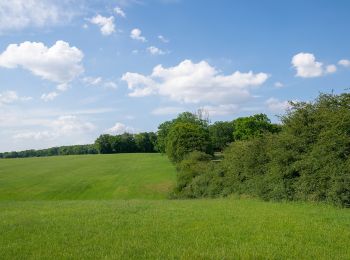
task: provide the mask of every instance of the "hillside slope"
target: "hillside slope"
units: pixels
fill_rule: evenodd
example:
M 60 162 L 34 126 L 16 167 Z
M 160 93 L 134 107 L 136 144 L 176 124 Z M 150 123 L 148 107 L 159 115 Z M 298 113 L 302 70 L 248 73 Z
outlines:
M 112 154 L 110 155 L 97 155 L 65 156 L 38 158 L 12 159 L 0 160 L 0 200 L 89 200 L 112 199 L 165 199 L 175 180 L 175 167 L 171 165 L 166 157 L 159 154 Z

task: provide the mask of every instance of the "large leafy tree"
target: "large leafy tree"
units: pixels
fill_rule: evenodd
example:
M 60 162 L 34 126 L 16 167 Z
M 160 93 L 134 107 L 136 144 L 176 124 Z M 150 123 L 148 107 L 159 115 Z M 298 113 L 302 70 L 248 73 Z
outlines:
M 176 122 L 171 128 L 167 137 L 166 153 L 170 159 L 174 162 L 179 162 L 188 154 L 193 151 L 201 151 L 207 153 L 212 153 L 212 149 L 208 129 L 199 124 L 192 123 L 188 122 Z
M 279 132 L 282 128 L 278 125 L 274 124 L 273 125 L 267 115 L 263 114 L 257 114 L 257 115 L 246 117 L 242 117 L 237 119 L 233 121 L 234 125 L 234 130 L 233 134 L 234 140 L 246 140 L 251 138 L 254 137 L 260 136 L 265 133 L 275 133 Z
M 208 129 L 208 119 L 203 118 L 203 113 L 200 111 L 198 111 L 198 114 L 196 114 L 188 112 L 184 112 L 178 115 L 178 117 L 170 121 L 167 121 L 163 123 L 158 126 L 157 137 L 157 142 L 156 147 L 158 151 L 162 153 L 166 153 L 167 145 L 167 141 L 170 131 L 174 125 L 181 122 L 184 123 L 189 123 L 193 124 L 198 125 L 206 129 Z
M 113 138 L 114 137 L 108 134 L 102 134 L 104 135 L 100 135 L 95 141 L 95 145 L 98 151 L 103 154 L 113 153 L 112 140 Z
M 209 126 L 209 130 L 210 136 L 212 142 L 213 148 L 216 151 L 221 151 L 230 144 L 234 140 L 233 137 L 234 127 L 232 122 L 228 122 L 218 121 L 213 124 Z

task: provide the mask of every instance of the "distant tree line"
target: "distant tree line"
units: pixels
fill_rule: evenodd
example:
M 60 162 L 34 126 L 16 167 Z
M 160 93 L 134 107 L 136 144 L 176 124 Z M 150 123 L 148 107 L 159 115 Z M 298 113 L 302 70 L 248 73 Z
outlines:
M 282 125 L 272 125 L 265 115 L 258 115 L 237 119 L 232 122 L 218 122 L 212 125 L 207 124 L 197 117 L 185 116 L 189 119 L 185 123 L 183 116 L 169 122 L 160 125 L 160 131 L 163 135 L 163 146 L 170 159 L 175 162 L 178 170 L 177 184 L 172 197 L 177 198 L 194 198 L 227 196 L 231 194 L 241 194 L 261 198 L 265 200 L 296 200 L 325 202 L 344 207 L 350 207 L 350 94 L 346 93 L 339 95 L 322 94 L 313 102 L 299 102 L 291 103 L 291 108 L 281 119 Z M 213 150 L 219 150 L 225 147 L 222 161 L 214 160 Z M 187 147 L 190 142 L 193 147 Z
M 176 119 L 162 123 L 159 127 L 157 133 L 151 132 L 145 132 L 136 134 L 126 133 L 118 135 L 103 134 L 98 137 L 93 144 L 65 146 L 48 148 L 47 149 L 18 151 L 0 153 L 0 158 L 14 158 L 37 157 L 67 155 L 101 154 L 124 153 L 152 153 L 156 152 L 167 153 L 173 162 L 178 162 L 182 160 L 185 155 L 192 151 L 203 151 L 209 154 L 225 149 L 231 143 L 235 140 L 242 140 L 246 139 L 250 136 L 258 136 L 265 132 L 275 132 L 280 130 L 280 126 L 271 123 L 267 116 L 262 114 L 237 119 L 233 121 L 225 122 L 220 121 L 210 125 L 208 118 L 203 118 L 202 112 L 199 110 L 197 114 L 186 112 L 179 115 Z
M 114 135 L 104 134 L 97 138 L 94 144 L 78 145 L 55 147 L 50 148 L 46 149 L 36 150 L 28 150 L 17 152 L 10 152 L 0 153 L 0 158 L 14 158 L 37 157 L 51 156 L 66 155 L 74 155 L 95 154 L 102 153 L 100 154 L 121 153 L 150 153 L 157 152 L 156 145 L 157 137 L 156 133 L 150 132 L 149 133 L 145 132 L 145 133 L 132 134 L 126 133 L 119 135 Z
M 95 146 L 98 152 L 102 154 L 123 153 L 133 153 L 137 152 L 142 153 L 152 153 L 157 152 L 156 145 L 157 137 L 156 133 L 150 132 L 143 132 L 145 133 L 134 134 L 126 133 L 119 135 L 113 135 L 105 134 L 101 135 L 97 138 L 95 142 Z

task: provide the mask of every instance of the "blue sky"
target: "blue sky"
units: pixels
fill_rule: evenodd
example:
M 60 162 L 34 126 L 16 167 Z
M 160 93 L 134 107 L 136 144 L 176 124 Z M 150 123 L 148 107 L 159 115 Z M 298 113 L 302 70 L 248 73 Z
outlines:
M 0 151 L 20 150 L 64 145 L 90 143 L 102 133 L 118 134 L 123 132 L 156 131 L 158 124 L 172 118 L 182 111 L 195 111 L 201 107 L 208 112 L 212 121 L 227 120 L 258 113 L 266 113 L 273 121 L 288 108 L 288 100 L 311 101 L 321 92 L 341 93 L 350 87 L 350 1 L 330 1 L 224 0 L 219 1 L 149 0 L 94 1 L 82 0 L 0 0 Z

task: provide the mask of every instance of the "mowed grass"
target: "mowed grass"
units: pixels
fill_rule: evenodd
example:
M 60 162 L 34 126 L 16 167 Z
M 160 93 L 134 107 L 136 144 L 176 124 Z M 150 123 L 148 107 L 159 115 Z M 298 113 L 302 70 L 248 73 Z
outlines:
M 330 206 L 304 203 L 281 203 L 263 202 L 258 200 L 233 198 L 205 200 L 167 200 L 167 195 L 175 180 L 175 170 L 166 157 L 156 154 L 121 154 L 116 155 L 74 156 L 5 160 L 0 160 L 0 259 L 350 259 L 350 210 L 334 208 Z
M 170 164 L 166 156 L 158 154 L 112 154 L 107 155 L 63 156 L 38 158 L 12 159 L 0 160 L 0 200 L 74 200 L 119 199 L 164 199 L 174 184 L 176 175 L 174 166 Z

